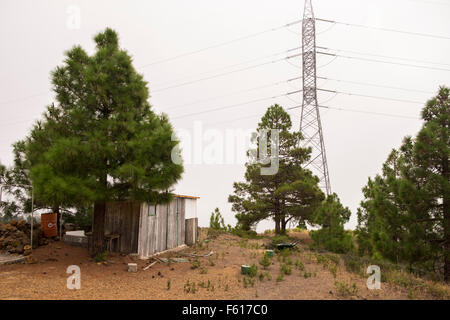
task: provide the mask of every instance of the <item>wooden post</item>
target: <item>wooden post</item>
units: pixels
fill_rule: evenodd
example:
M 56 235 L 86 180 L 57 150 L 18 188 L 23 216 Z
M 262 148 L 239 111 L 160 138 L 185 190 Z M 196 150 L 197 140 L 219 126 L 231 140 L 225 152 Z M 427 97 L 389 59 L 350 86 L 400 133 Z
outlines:
M 197 242 L 198 236 L 197 228 L 198 226 L 198 218 L 192 218 L 188 219 L 185 219 L 185 241 L 186 245 L 193 245 Z

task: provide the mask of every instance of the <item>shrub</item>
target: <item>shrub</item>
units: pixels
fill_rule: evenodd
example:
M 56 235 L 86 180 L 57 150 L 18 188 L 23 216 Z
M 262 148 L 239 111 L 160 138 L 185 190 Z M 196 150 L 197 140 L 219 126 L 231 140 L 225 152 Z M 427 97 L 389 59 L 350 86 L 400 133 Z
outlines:
M 284 264 L 280 266 L 280 272 L 285 275 L 290 275 L 292 272 L 292 267 L 290 265 Z
M 201 263 L 198 258 L 197 258 L 193 260 L 191 264 L 191 269 L 196 269 L 200 267 L 201 265 Z
M 290 238 L 286 235 L 277 235 L 272 238 L 272 243 L 275 247 L 278 244 L 290 242 Z
M 263 266 L 264 269 L 267 269 L 271 264 L 271 260 L 267 253 L 265 253 L 263 257 L 259 262 L 259 264 Z
M 351 286 L 344 282 L 336 281 L 335 282 L 335 287 L 337 294 L 338 295 L 344 297 L 357 295 L 358 290 L 355 283 L 354 282 Z
M 309 232 L 311 237 L 314 242 L 314 247 L 323 248 L 329 251 L 337 253 L 348 253 L 354 250 L 353 238 L 351 234 L 344 230 L 340 233 L 337 234 L 325 228 L 318 230 Z
M 209 224 L 210 229 L 217 230 L 226 230 L 226 225 L 225 227 L 224 219 L 221 214 L 218 208 L 215 208 L 214 212 L 211 213 L 210 220 L 210 226 Z
M 297 259 L 295 263 L 296 270 L 297 269 L 301 271 L 304 271 L 305 268 L 303 263 L 299 260 Z
M 109 254 L 108 251 L 104 251 L 104 252 L 99 253 L 94 256 L 94 260 L 97 262 L 102 262 L 107 260 Z
M 248 273 L 248 276 L 252 278 L 256 276 L 257 274 L 258 269 L 256 265 L 254 264 L 252 264 Z

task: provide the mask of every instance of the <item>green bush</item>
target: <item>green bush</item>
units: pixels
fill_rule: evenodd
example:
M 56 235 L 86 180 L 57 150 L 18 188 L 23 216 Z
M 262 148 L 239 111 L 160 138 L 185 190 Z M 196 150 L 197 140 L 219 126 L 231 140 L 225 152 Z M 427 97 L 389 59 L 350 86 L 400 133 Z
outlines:
M 218 208 L 215 208 L 214 212 L 211 213 L 210 219 L 210 223 L 209 228 L 215 230 L 220 230 L 225 231 L 226 229 L 225 222 L 224 224 L 224 219 L 220 212 Z
M 259 262 L 259 264 L 263 266 L 264 269 L 267 269 L 271 264 L 271 260 L 267 253 L 265 253 L 263 257 Z
M 277 244 L 286 243 L 290 242 L 290 238 L 286 235 L 277 235 L 272 238 L 272 243 L 275 247 Z
M 258 269 L 256 265 L 254 264 L 252 264 L 248 273 L 248 276 L 252 278 L 256 276 L 257 275 Z
M 292 272 L 292 267 L 290 265 L 284 264 L 280 266 L 280 272 L 285 275 L 290 275 Z
M 343 233 L 332 233 L 326 228 L 315 231 L 311 231 L 310 234 L 311 237 L 314 242 L 314 247 L 318 248 L 322 248 L 332 252 L 339 253 L 348 253 L 354 250 L 353 237 L 348 232 L 343 230 Z

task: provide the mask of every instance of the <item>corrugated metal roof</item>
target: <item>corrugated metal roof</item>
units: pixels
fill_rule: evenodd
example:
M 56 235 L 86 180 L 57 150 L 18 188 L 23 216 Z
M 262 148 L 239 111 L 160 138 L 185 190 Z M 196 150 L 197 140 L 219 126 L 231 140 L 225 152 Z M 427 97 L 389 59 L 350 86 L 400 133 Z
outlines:
M 198 199 L 201 198 L 196 196 L 180 195 L 175 195 L 175 197 L 182 198 L 194 199 Z

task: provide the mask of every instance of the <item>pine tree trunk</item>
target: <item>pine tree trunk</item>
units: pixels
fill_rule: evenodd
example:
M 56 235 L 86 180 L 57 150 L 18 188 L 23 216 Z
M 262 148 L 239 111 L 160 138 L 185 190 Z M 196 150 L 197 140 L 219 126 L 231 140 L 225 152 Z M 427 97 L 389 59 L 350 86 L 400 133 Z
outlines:
M 444 192 L 443 201 L 444 235 L 444 281 L 450 284 L 450 196 Z M 450 172 L 449 163 L 448 159 L 444 159 L 443 168 L 443 176 L 447 178 L 447 181 L 450 177 Z
M 449 199 L 447 198 L 444 202 L 444 278 L 445 282 L 450 283 L 450 214 L 449 210 L 450 208 Z
M 57 234 L 59 237 L 60 231 L 60 225 L 61 221 L 60 212 L 60 207 L 58 206 L 56 206 L 52 208 L 52 213 L 56 213 L 57 217 Z
M 284 216 L 281 220 L 281 231 L 284 235 L 286 232 L 286 227 L 287 223 L 285 218 Z
M 105 248 L 104 243 L 104 227 L 106 212 L 106 205 L 105 201 L 99 201 L 94 203 L 94 209 L 93 226 L 92 239 L 92 255 L 96 255 L 103 252 Z
M 278 216 L 275 216 L 274 221 L 275 219 L 275 234 L 278 234 L 276 235 L 280 234 L 280 220 Z

